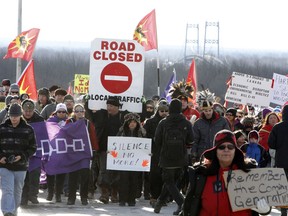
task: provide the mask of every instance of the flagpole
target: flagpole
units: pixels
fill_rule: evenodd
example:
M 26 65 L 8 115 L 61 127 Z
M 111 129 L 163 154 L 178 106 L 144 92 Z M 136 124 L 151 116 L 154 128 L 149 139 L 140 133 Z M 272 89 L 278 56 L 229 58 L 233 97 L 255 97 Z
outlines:
M 18 0 L 18 35 L 21 34 L 22 30 L 22 0 Z M 22 63 L 20 58 L 17 58 L 16 63 L 16 82 L 19 78 L 21 73 L 22 66 Z
M 158 84 L 158 89 L 157 93 L 158 91 L 158 96 L 160 96 L 160 68 L 159 57 L 158 42 L 157 26 L 156 17 L 156 10 L 155 13 L 155 25 L 156 33 L 155 31 L 156 37 L 157 50 L 156 48 L 157 52 L 157 68 Z

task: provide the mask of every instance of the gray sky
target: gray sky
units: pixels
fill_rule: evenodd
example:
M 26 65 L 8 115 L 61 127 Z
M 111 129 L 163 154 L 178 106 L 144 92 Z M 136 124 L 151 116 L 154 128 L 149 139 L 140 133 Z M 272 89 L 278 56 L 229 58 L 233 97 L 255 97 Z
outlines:
M 184 47 L 185 42 L 186 24 L 199 24 L 200 28 L 200 45 L 203 45 L 205 21 L 214 22 L 220 21 L 220 49 L 230 48 L 260 50 L 288 50 L 288 45 L 287 40 L 288 36 L 287 23 L 288 17 L 286 0 L 281 0 L 274 1 L 268 0 L 200 0 L 144 0 L 140 1 L 130 0 L 51 0 L 47 1 L 41 0 L 23 0 L 23 12 L 22 31 L 34 28 L 40 28 L 40 33 L 38 39 L 38 44 L 43 46 L 47 42 L 66 41 L 71 47 L 76 46 L 76 42 L 83 42 L 85 47 L 89 47 L 91 41 L 95 38 L 128 39 L 132 39 L 134 30 L 139 21 L 147 14 L 154 9 L 156 9 L 156 17 L 159 49 L 163 46 L 169 45 L 174 46 Z M 17 36 L 17 24 L 18 0 L 0 0 L 0 47 L 7 47 L 9 43 Z M 212 39 L 216 39 L 216 29 L 210 27 Z M 189 37 L 193 38 L 193 33 L 191 30 Z

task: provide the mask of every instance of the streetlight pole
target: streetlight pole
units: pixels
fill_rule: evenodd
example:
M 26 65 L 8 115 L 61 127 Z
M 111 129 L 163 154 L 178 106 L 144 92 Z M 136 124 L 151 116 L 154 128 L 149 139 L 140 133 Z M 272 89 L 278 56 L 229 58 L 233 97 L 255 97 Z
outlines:
M 18 35 L 21 34 L 22 30 L 22 0 L 18 0 Z M 22 63 L 20 58 L 17 58 L 16 63 L 16 82 L 17 82 L 21 74 L 22 68 L 22 64 L 20 63 Z

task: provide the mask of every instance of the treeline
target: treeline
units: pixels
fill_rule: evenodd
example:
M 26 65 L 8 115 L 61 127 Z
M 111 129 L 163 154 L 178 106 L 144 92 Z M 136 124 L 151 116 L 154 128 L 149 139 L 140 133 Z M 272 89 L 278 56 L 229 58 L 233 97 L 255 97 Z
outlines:
M 223 100 L 227 89 L 226 82 L 233 71 L 259 76 L 272 79 L 273 73 L 283 74 L 287 74 L 287 54 L 278 54 L 276 57 L 275 53 L 257 54 L 240 54 L 230 53 L 218 59 L 212 56 L 204 57 L 206 58 L 195 57 L 198 83 L 198 89 L 208 88 Z M 70 50 L 68 49 L 46 49 L 40 48 L 35 51 L 34 55 L 35 73 L 37 88 L 44 87 L 49 87 L 54 84 L 61 86 L 67 90 L 69 82 L 73 82 L 74 74 L 89 74 L 89 61 L 90 51 L 85 49 Z M 161 53 L 159 53 L 160 59 L 160 85 L 161 95 L 165 88 L 175 68 L 178 80 L 186 79 L 190 66 L 191 60 L 188 60 L 186 66 L 183 60 L 179 60 L 180 50 L 165 50 L 165 59 L 161 57 Z M 154 55 L 147 54 L 145 64 L 144 95 L 149 98 L 157 93 L 158 80 L 157 69 L 157 61 Z M 1 57 L 0 64 L 0 79 L 7 78 L 15 83 L 16 71 L 16 59 L 11 59 L 3 60 Z M 0 50 L 0 56 L 4 56 L 6 52 L 5 47 Z M 28 62 L 22 61 L 22 72 Z

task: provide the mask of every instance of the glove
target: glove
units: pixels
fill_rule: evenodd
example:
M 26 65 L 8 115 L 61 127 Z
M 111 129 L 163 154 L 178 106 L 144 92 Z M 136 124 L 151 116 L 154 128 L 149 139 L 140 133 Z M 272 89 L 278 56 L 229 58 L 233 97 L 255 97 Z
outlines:
M 192 117 L 190 119 L 191 124 L 194 125 L 195 122 L 197 117 L 196 115 L 192 115 Z
M 269 213 L 269 212 L 271 209 L 271 207 L 269 206 L 264 198 L 263 198 L 259 200 L 258 199 L 256 206 L 257 206 L 256 208 L 252 208 L 252 210 L 257 212 L 261 214 Z

